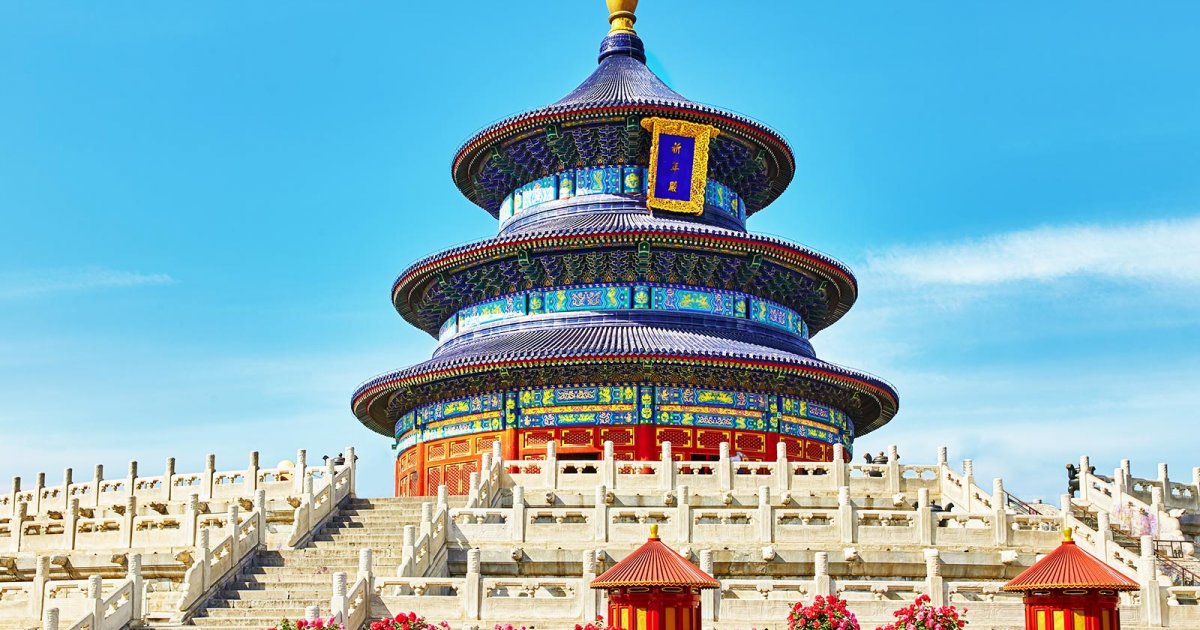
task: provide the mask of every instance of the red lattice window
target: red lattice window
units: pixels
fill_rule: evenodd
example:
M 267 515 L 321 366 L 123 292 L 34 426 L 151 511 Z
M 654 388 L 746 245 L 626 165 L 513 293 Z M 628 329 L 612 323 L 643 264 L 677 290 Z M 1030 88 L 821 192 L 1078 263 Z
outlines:
M 805 449 L 805 458 L 810 461 L 822 461 L 825 459 L 823 445 L 816 442 L 807 442 Z
M 602 431 L 601 436 L 601 441 L 611 441 L 615 445 L 624 445 L 633 443 L 634 434 L 632 429 L 607 429 Z
M 431 494 L 436 493 L 437 488 L 443 483 L 442 467 L 438 466 L 437 466 L 427 468 L 427 479 L 428 489 Z
M 736 449 L 747 453 L 752 452 L 759 453 L 765 450 L 765 441 L 762 435 L 750 433 L 739 433 L 736 437 Z
M 427 459 L 432 461 L 433 460 L 443 459 L 445 457 L 446 453 L 445 449 L 446 447 L 444 443 L 438 443 L 427 446 Z
M 451 442 L 449 446 L 449 458 L 455 458 L 467 456 L 471 454 L 470 440 L 464 440 L 460 441 Z
M 566 429 L 561 432 L 561 438 L 563 445 L 572 446 L 591 446 L 593 442 L 593 432 L 591 428 L 585 429 Z
M 554 438 L 553 432 L 547 431 L 528 431 L 522 435 L 523 439 L 523 444 L 525 448 L 545 446 L 546 443 Z
M 697 441 L 700 447 L 703 448 L 716 450 L 720 448 L 720 443 L 730 441 L 728 433 L 723 431 L 701 430 L 697 432 Z
M 664 442 L 670 441 L 673 448 L 691 448 L 692 442 L 692 431 L 680 428 L 658 428 L 656 437 L 657 445 L 661 447 Z
M 786 454 L 789 459 L 793 460 L 801 458 L 803 453 L 803 443 L 795 439 L 785 438 L 780 438 L 782 442 L 786 445 Z

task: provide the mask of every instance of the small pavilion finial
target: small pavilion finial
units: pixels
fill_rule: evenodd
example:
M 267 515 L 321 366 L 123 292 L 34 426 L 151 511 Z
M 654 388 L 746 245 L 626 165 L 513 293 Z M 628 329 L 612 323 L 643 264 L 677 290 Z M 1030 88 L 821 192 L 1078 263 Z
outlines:
M 1069 527 L 1064 527 L 1062 531 L 1063 533 L 1063 542 L 1073 542 L 1073 528 Z
M 633 26 L 636 21 L 636 17 L 635 12 L 638 4 L 638 0 L 606 0 L 607 6 L 610 14 L 608 19 L 611 25 L 610 33 L 624 32 L 625 33 L 635 33 Z
M 656 523 L 650 525 L 650 532 L 649 539 L 654 540 L 659 540 L 658 529 L 658 524 Z

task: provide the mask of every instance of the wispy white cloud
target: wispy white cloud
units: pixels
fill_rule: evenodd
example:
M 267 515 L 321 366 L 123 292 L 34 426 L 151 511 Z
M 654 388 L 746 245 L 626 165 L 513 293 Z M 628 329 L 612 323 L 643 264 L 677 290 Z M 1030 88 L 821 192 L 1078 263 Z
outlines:
M 999 234 L 964 241 L 897 248 L 868 255 L 868 273 L 915 284 L 952 285 L 963 287 L 984 287 L 1018 281 L 1048 282 L 1071 277 L 1080 277 L 1161 284 L 1200 284 L 1200 217 L 1149 221 L 1116 225 L 1080 225 L 1043 227 Z
M 149 274 L 127 271 L 96 268 L 85 268 L 72 270 L 34 270 L 0 273 L 0 299 L 17 299 L 57 293 L 63 293 L 107 289 L 165 285 L 175 283 L 171 275 L 160 273 Z

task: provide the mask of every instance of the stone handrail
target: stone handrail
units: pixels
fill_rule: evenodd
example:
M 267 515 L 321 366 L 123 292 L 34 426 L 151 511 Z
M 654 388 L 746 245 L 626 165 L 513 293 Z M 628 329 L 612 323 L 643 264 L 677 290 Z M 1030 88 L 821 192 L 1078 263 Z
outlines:
M 438 500 L 437 504 L 423 503 L 421 509 L 420 526 L 405 526 L 403 532 L 401 561 L 397 574 L 402 577 L 418 577 L 426 575 L 437 558 L 444 553 L 449 530 L 447 522 L 457 510 L 451 511 L 446 503 L 447 497 L 446 486 L 439 487 Z
M 330 609 L 336 623 L 343 624 L 348 630 L 357 630 L 362 627 L 370 616 L 371 601 L 375 593 L 373 567 L 373 554 L 371 548 L 360 549 L 358 571 L 352 585 L 348 585 L 348 574 L 344 572 L 335 573 L 333 577 L 333 594 L 330 601 Z
M 214 542 L 210 541 L 212 530 L 204 530 L 200 532 L 194 561 L 185 573 L 175 608 L 173 621 L 183 622 L 213 593 L 228 579 L 234 576 L 241 567 L 253 558 L 255 552 L 263 542 L 263 525 L 265 517 L 261 510 L 256 510 L 248 514 L 243 521 L 235 507 L 228 516 L 228 526 L 224 535 Z
M 124 579 L 118 582 L 106 597 L 103 593 L 103 580 L 98 576 L 92 576 L 86 583 L 86 594 L 84 599 L 76 603 L 81 605 L 82 610 L 68 608 L 65 612 L 69 615 L 81 615 L 65 630 L 121 630 L 136 620 L 143 596 L 140 577 Z M 43 630 L 59 630 L 60 608 L 48 608 L 43 619 Z
M 336 507 L 352 495 L 355 470 L 354 461 L 355 454 L 353 448 L 346 448 L 348 465 L 337 468 L 330 459 L 320 476 L 324 482 L 320 489 L 314 492 L 314 475 L 306 474 L 302 482 L 300 499 L 293 512 L 293 529 L 286 543 L 288 547 L 294 549 L 303 546 L 315 533 L 319 531 L 333 514 Z

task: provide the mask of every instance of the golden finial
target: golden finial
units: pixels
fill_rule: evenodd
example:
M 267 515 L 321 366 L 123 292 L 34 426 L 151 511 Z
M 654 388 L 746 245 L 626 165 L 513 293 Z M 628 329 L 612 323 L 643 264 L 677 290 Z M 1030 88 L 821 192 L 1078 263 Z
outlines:
M 629 33 L 635 33 L 633 26 L 636 21 L 635 11 L 639 0 L 606 0 L 607 6 L 610 14 L 608 19 L 611 25 L 610 33 L 622 32 Z
M 1064 527 L 1062 531 L 1063 531 L 1063 538 L 1064 542 L 1073 542 L 1073 529 L 1070 527 Z
M 650 524 L 650 533 L 649 538 L 653 540 L 659 540 L 658 529 L 658 524 Z

